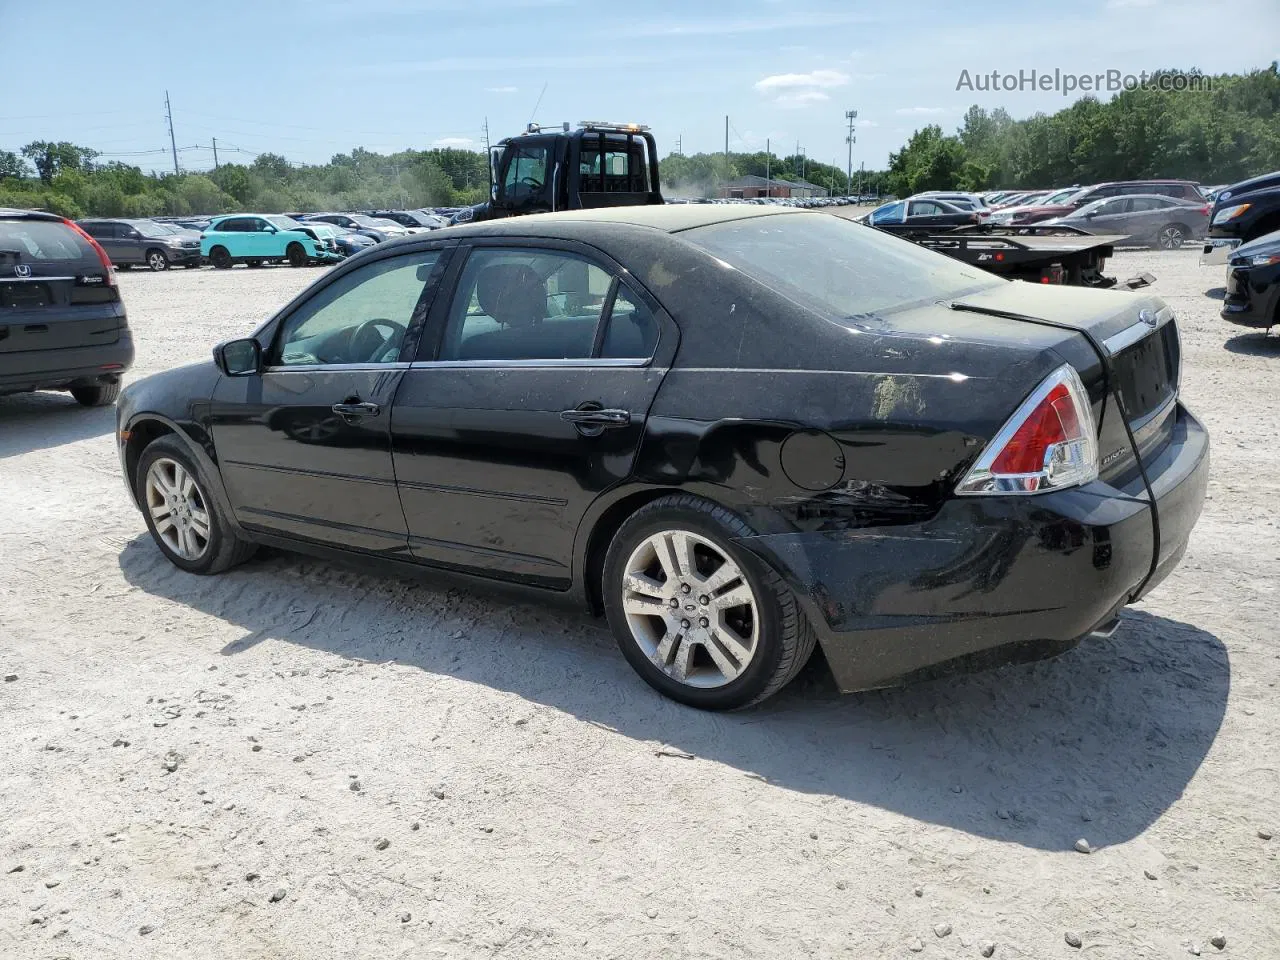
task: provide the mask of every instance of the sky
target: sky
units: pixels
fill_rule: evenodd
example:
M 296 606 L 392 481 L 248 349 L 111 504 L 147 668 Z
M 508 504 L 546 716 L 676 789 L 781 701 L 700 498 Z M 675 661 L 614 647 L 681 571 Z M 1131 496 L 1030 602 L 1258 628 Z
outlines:
M 546 124 L 592 120 L 641 122 L 653 128 L 661 153 L 723 150 L 727 115 L 731 151 L 803 152 L 843 168 L 847 160 L 845 111 L 857 109 L 853 165 L 878 170 L 918 127 L 935 122 L 952 133 L 970 104 L 1004 108 L 1017 118 L 1062 109 L 1075 98 L 1054 90 L 979 91 L 978 76 L 1036 71 L 1090 75 L 1111 70 L 1132 74 L 1163 67 L 1214 73 L 1264 67 L 1280 57 L 1280 0 L 1233 0 L 1229 8 L 1200 0 L 1077 0 L 1058 2 L 787 0 L 739 0 L 735 3 L 658 0 L 633 5 L 573 0 L 226 0 L 197 4 L 0 0 L 0 149 L 15 149 L 35 139 L 69 140 L 145 169 L 173 169 L 164 104 L 168 91 L 182 170 L 209 169 L 215 136 L 221 161 L 246 161 L 267 150 L 301 163 L 321 163 L 358 145 L 379 152 L 435 146 L 483 147 L 486 117 L 493 141 L 520 132 L 531 119 Z

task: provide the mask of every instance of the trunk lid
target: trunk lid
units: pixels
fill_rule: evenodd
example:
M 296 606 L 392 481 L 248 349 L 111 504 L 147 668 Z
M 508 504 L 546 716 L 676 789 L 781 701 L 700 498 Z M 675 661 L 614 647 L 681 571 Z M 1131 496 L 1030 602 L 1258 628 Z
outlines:
M 0 211 L 0 354 L 101 345 L 116 342 L 125 323 L 118 292 L 98 254 L 84 237 L 55 216 Z

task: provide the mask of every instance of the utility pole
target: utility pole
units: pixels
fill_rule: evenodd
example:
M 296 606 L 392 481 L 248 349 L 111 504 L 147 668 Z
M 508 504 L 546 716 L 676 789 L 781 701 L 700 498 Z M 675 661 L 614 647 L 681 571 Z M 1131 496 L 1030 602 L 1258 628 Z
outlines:
M 675 153 L 678 155 L 682 155 L 682 133 L 677 138 L 677 143 Z
M 166 117 L 170 136 L 175 175 L 179 174 L 178 160 L 176 150 L 176 141 L 174 135 L 171 106 L 167 89 L 165 94 L 166 112 Z
M 492 153 L 490 143 L 489 127 L 486 115 L 484 120 L 483 131 L 484 131 L 486 150 L 486 164 L 488 171 L 488 176 L 489 196 L 493 197 L 493 180 Z
M 846 140 L 848 147 L 848 156 L 847 179 L 846 190 L 848 195 L 850 191 L 852 179 L 852 147 L 856 140 L 854 132 L 856 119 L 858 114 L 856 109 L 846 110 L 845 116 L 848 122 L 848 133 Z
M 216 137 L 212 138 L 213 154 L 215 166 L 215 171 L 219 168 Z
M 771 147 L 769 138 L 766 139 L 766 183 L 765 187 L 766 191 L 766 197 L 772 197 L 772 191 L 770 173 Z
M 728 115 L 725 116 L 725 145 L 724 149 L 725 169 L 725 197 L 728 198 L 729 194 L 729 140 L 730 120 Z

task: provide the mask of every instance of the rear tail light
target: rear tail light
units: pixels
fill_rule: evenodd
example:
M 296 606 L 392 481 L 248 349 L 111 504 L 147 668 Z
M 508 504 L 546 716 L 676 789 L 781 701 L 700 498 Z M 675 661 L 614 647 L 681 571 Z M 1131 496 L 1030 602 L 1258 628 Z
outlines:
M 1023 403 L 996 435 L 956 489 L 959 495 L 992 495 L 1031 494 L 1081 485 L 1098 477 L 1096 427 L 1087 393 L 1075 370 L 1065 364 L 1047 377 Z
M 104 281 L 107 286 L 116 286 L 116 279 L 110 258 L 104 248 L 75 222 L 64 218 L 62 223 L 78 234 L 88 243 L 98 256 L 102 265 L 104 273 Z

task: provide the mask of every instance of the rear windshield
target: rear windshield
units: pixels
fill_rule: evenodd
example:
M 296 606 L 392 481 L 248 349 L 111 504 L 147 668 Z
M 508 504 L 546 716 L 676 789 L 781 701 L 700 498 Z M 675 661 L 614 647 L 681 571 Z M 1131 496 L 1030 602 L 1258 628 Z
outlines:
M 77 232 L 58 222 L 37 220 L 0 220 L 0 263 L 9 264 L 34 261 L 67 261 L 93 258 L 92 248 Z
M 916 302 L 945 299 L 1004 282 L 983 271 L 872 228 L 827 214 L 812 213 L 754 217 L 682 231 L 680 235 L 780 294 L 834 319 L 854 317 Z
M 280 215 L 266 217 L 268 221 L 282 230 L 297 230 L 301 228 L 301 224 L 297 221 L 291 218 Z

